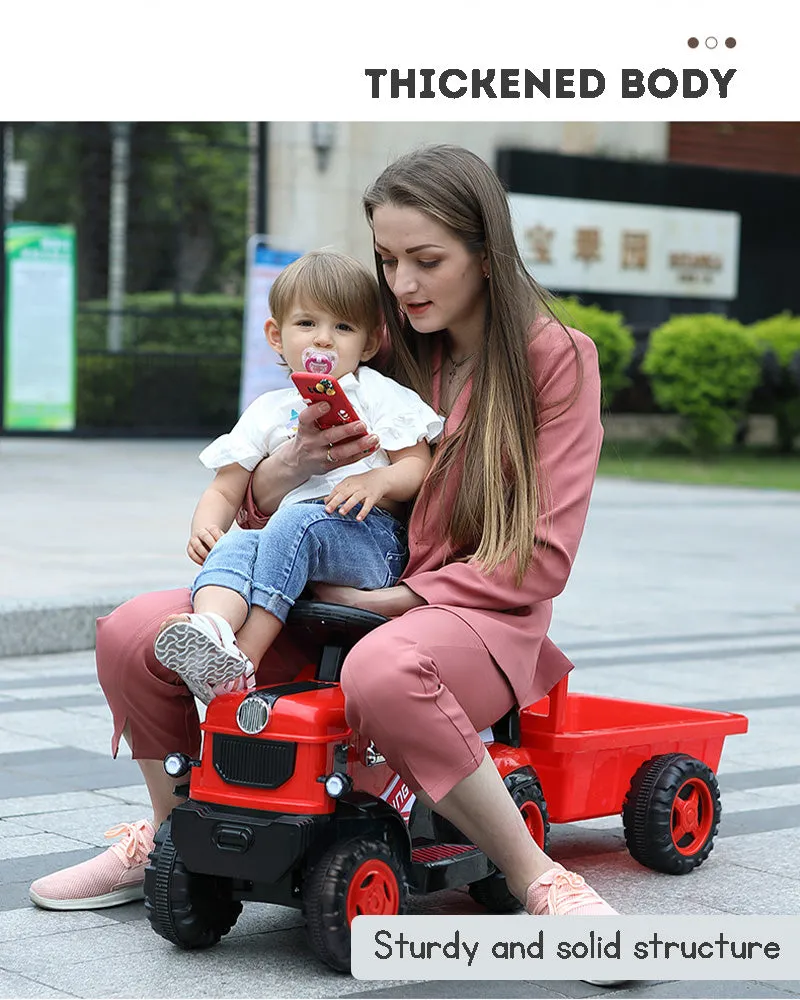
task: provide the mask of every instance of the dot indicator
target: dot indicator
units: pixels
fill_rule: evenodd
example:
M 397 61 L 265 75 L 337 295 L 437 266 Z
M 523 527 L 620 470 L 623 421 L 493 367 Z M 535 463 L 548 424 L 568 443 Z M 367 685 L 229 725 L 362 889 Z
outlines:
M 693 49 L 698 47 L 699 43 L 698 39 L 695 37 L 690 37 L 687 42 L 688 46 Z
M 705 44 L 708 49 L 714 49 L 717 47 L 718 43 L 717 39 L 712 36 L 705 39 Z
M 736 38 L 730 37 L 725 40 L 725 46 L 730 49 L 734 48 L 736 45 Z

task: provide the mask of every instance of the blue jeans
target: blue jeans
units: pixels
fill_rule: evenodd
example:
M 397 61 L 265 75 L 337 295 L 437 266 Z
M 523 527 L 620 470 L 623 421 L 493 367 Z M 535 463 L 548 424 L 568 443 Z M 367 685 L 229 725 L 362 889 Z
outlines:
M 276 511 L 263 529 L 238 531 L 224 535 L 212 548 L 192 586 L 192 599 L 201 587 L 215 585 L 238 592 L 249 605 L 261 606 L 284 623 L 290 610 L 309 582 L 321 582 L 365 589 L 378 589 L 394 585 L 402 572 L 408 557 L 406 527 L 389 514 L 374 507 L 362 522 L 356 520 L 359 504 L 346 515 L 326 512 L 323 500 L 311 500 L 289 505 Z

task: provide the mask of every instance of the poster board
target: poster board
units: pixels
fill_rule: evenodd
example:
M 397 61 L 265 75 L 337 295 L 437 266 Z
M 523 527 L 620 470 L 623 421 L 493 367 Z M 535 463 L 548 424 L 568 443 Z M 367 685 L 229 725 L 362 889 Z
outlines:
M 517 241 L 527 266 L 546 287 L 564 291 L 731 300 L 737 298 L 741 216 L 736 212 L 511 193 L 509 198 Z
M 76 394 L 76 245 L 74 229 L 70 226 L 12 223 L 5 227 L 6 274 L 3 407 L 3 428 L 15 431 L 72 431 L 75 426 Z
M 269 292 L 273 282 L 283 268 L 302 255 L 298 252 L 273 250 L 269 247 L 267 236 L 254 235 L 247 241 L 245 299 L 243 326 L 243 346 L 239 408 L 240 414 L 256 397 L 268 391 L 289 386 L 288 369 L 279 365 L 280 357 L 267 343 L 264 333 L 264 323 L 270 314 L 268 300 Z

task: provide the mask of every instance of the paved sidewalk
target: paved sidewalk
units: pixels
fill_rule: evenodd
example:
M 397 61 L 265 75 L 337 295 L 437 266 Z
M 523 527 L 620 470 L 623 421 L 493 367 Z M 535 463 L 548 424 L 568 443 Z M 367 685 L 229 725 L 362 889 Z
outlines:
M 205 441 L 92 441 L 0 437 L 0 655 L 82 649 L 93 645 L 93 618 L 139 592 L 188 585 L 196 569 L 184 552 L 193 508 L 211 475 L 196 458 Z
M 207 953 L 182 953 L 151 932 L 140 903 L 91 913 L 46 913 L 30 906 L 26 887 L 36 876 L 94 855 L 111 825 L 145 815 L 146 799 L 133 761 L 109 759 L 109 715 L 95 678 L 91 649 L 69 647 L 81 639 L 78 627 L 47 628 L 66 607 L 84 630 L 92 606 L 110 605 L 135 592 L 188 583 L 194 569 L 183 551 L 189 516 L 208 475 L 195 460 L 201 442 L 91 442 L 0 438 L 0 630 L 17 629 L 17 652 L 0 660 L 0 997 L 593 997 L 800 997 L 797 982 L 643 982 L 616 991 L 575 982 L 367 982 L 335 974 L 318 965 L 308 952 L 298 912 L 251 903 L 229 936 Z M 569 587 L 558 601 L 552 635 L 576 661 L 572 689 L 637 699 L 740 711 L 750 718 L 750 733 L 728 738 L 719 769 L 724 815 L 714 852 L 703 866 L 686 877 L 661 876 L 637 865 L 626 852 L 617 818 L 554 827 L 552 853 L 581 872 L 625 913 L 800 914 L 800 738 L 798 728 L 800 697 L 800 495 L 599 481 L 585 538 Z M 477 913 L 465 892 L 445 892 L 417 904 L 415 912 Z M 24 621 L 33 622 L 41 642 L 66 651 L 32 655 L 22 641 Z

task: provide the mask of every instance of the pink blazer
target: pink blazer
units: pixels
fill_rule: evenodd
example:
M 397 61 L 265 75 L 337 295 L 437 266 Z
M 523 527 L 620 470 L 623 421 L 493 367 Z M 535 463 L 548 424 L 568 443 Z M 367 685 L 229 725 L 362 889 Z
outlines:
M 540 421 L 538 448 L 548 505 L 538 519 L 539 536 L 547 541 L 519 588 L 515 585 L 512 568 L 501 567 L 489 575 L 466 563 L 452 562 L 442 565 L 446 552 L 444 537 L 429 517 L 424 523 L 417 506 L 409 523 L 410 559 L 401 580 L 429 604 L 445 608 L 463 619 L 476 632 L 509 681 L 520 706 L 529 705 L 547 693 L 574 666 L 547 636 L 552 614 L 552 602 L 567 583 L 585 523 L 598 462 L 603 433 L 600 417 L 600 379 L 596 346 L 589 337 L 572 329 L 583 367 L 580 391 L 568 409 L 566 402 L 574 391 L 580 373 L 574 351 L 561 326 L 545 319 L 533 326 L 529 351 L 530 364 L 539 395 Z M 252 497 L 252 477 L 238 522 L 245 528 L 261 528 L 269 519 L 258 510 Z M 471 380 L 457 399 L 444 429 L 450 433 L 465 416 L 471 389 Z M 434 409 L 438 409 L 441 389 L 440 374 L 435 374 L 432 388 Z M 448 488 L 458 489 L 461 484 L 454 482 Z
M 578 395 L 567 409 L 566 401 L 575 388 L 579 373 L 575 353 L 561 326 L 545 319 L 533 328 L 528 355 L 538 393 L 541 416 L 538 438 L 539 462 L 544 474 L 546 509 L 539 515 L 538 532 L 547 541 L 518 589 L 511 566 L 502 566 L 489 575 L 463 561 L 441 565 L 446 551 L 445 540 L 431 517 L 424 524 L 418 504 L 409 523 L 410 559 L 401 581 L 428 602 L 458 615 L 474 629 L 511 684 L 520 707 L 532 703 L 548 692 L 573 666 L 547 635 L 552 615 L 552 601 L 566 585 L 584 527 L 598 463 L 603 431 L 600 419 L 600 379 L 596 346 L 588 336 L 571 329 L 582 361 L 583 372 Z M 471 380 L 457 399 L 444 429 L 450 433 L 465 416 L 471 389 Z M 433 407 L 438 410 L 442 376 L 434 374 Z M 457 489 L 462 485 L 454 481 L 447 489 Z

